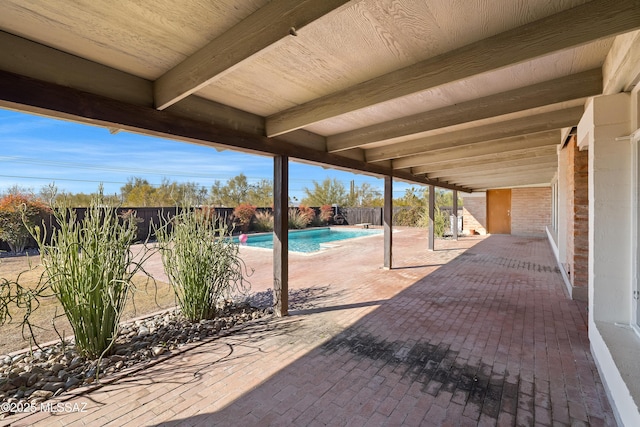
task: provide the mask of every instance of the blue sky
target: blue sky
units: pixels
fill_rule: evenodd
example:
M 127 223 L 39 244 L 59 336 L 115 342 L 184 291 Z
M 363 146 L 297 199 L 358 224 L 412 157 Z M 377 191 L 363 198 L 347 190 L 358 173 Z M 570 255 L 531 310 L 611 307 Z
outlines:
M 273 158 L 241 153 L 228 150 L 219 152 L 212 148 L 125 132 L 111 133 L 104 128 L 0 109 L 0 194 L 15 184 L 37 191 L 54 181 L 59 190 L 75 193 L 80 192 L 88 193 L 95 192 L 99 183 L 103 183 L 106 194 L 118 193 L 129 177 L 141 177 L 156 185 L 165 177 L 171 181 L 184 182 L 196 182 L 208 188 L 217 180 L 224 182 L 243 172 L 252 183 L 264 178 L 273 179 Z M 383 179 L 298 163 L 290 162 L 290 195 L 299 199 L 304 197 L 304 188 L 313 188 L 313 180 L 320 182 L 326 178 L 338 178 L 348 190 L 351 179 L 358 185 L 365 182 L 382 191 Z M 394 197 L 400 197 L 408 185 L 401 183 L 394 183 Z

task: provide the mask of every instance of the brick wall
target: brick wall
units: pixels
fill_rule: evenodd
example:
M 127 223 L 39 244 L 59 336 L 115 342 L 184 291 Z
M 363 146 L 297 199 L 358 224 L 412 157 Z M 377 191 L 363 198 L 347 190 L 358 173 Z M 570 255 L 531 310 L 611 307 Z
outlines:
M 568 167 L 568 192 L 567 235 L 567 267 L 571 284 L 576 287 L 587 289 L 588 285 L 588 252 L 589 248 L 588 237 L 588 151 L 579 151 L 576 145 L 574 136 L 565 149 L 569 158 Z M 583 297 L 577 297 L 577 299 L 586 299 L 587 294 L 585 290 Z
M 551 224 L 551 202 L 552 192 L 551 187 L 541 187 L 537 188 L 516 188 L 512 189 L 511 200 L 511 234 L 517 235 L 546 236 L 546 227 Z
M 478 234 L 486 235 L 486 195 L 482 192 L 481 194 L 463 195 L 463 234 L 468 234 L 470 230 L 474 230 Z

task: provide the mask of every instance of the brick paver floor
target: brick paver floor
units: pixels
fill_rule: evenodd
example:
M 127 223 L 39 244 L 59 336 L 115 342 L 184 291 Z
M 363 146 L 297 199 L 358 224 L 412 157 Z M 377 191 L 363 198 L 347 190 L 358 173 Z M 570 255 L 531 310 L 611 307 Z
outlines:
M 367 237 L 313 256 L 291 255 L 292 315 L 281 319 L 264 319 L 245 325 L 233 334 L 206 342 L 97 390 L 70 398 L 66 403 L 85 412 L 40 413 L 1 420 L 0 425 L 86 426 L 270 426 L 374 426 L 378 425 L 437 426 L 587 426 L 614 425 L 613 417 L 589 350 L 585 306 L 568 299 L 548 243 L 545 239 L 507 236 L 469 237 L 454 241 L 437 241 L 437 251 L 427 252 L 424 230 L 404 230 L 394 234 L 394 270 L 382 270 L 382 236 Z M 256 291 L 267 289 L 270 275 L 270 252 L 243 248 L 243 256 L 256 271 L 252 279 Z

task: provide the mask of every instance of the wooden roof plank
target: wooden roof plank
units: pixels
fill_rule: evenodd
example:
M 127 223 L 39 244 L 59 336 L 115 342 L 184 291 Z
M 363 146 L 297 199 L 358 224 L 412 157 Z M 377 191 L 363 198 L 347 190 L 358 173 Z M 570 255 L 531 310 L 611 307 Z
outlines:
M 293 36 L 301 28 L 348 3 L 348 0 L 324 0 L 319 2 L 312 0 L 273 0 L 215 39 L 157 79 L 154 85 L 155 108 L 164 109 L 206 86 L 216 78 L 231 70 L 241 62 L 274 44 L 284 38 Z
M 528 174 L 506 174 L 502 176 L 485 179 L 467 180 L 460 181 L 457 185 L 466 185 L 471 186 L 474 188 L 486 188 L 505 187 L 525 185 L 539 185 L 541 184 L 550 185 L 551 180 L 555 171 L 546 172 L 542 171 Z
M 436 162 L 457 160 L 459 161 L 471 159 L 478 156 L 489 155 L 508 155 L 509 152 L 525 149 L 537 148 L 552 145 L 554 146 L 559 144 L 559 139 L 560 131 L 544 132 L 540 135 L 527 135 L 496 141 L 492 141 L 444 150 L 438 152 L 423 154 L 401 158 L 392 161 L 394 169 L 399 169 L 409 167 L 414 167 Z
M 555 162 L 548 162 L 535 164 L 531 164 L 526 166 L 504 167 L 498 169 L 467 172 L 454 172 L 444 175 L 438 176 L 438 179 L 447 182 L 463 182 L 466 180 L 477 180 L 485 178 L 498 177 L 514 173 L 519 173 L 525 175 L 529 173 L 544 171 L 557 171 L 557 161 Z M 431 174 L 426 174 L 430 179 L 435 177 Z
M 548 156 L 540 157 L 532 157 L 515 160 L 504 160 L 488 162 L 478 165 L 433 169 L 426 173 L 429 178 L 434 178 L 445 180 L 447 176 L 460 176 L 470 174 L 476 174 L 498 170 L 504 171 L 505 170 L 519 168 L 523 169 L 530 166 L 535 166 L 541 164 L 557 166 L 558 159 L 556 154 Z
M 553 104 L 602 94 L 602 69 L 595 69 L 500 93 L 390 121 L 327 137 L 327 151 L 335 152 L 374 143 L 410 136 L 417 138 L 423 133 L 436 129 L 526 110 Z
M 433 170 L 447 168 L 471 167 L 498 162 L 498 163 L 506 161 L 536 159 L 542 157 L 557 155 L 557 146 L 552 145 L 529 148 L 503 152 L 496 152 L 465 159 L 443 160 L 437 160 L 432 162 L 426 161 L 421 165 L 410 168 L 411 173 L 415 175 L 426 174 Z
M 267 136 L 274 136 L 356 110 L 429 89 L 434 87 L 536 58 L 558 51 L 640 28 L 640 6 L 636 0 L 620 0 L 613 2 L 606 0 L 594 0 L 578 6 L 428 59 L 278 113 L 266 118 Z
M 376 161 L 399 158 L 442 150 L 465 146 L 479 143 L 547 131 L 577 125 L 584 112 L 584 107 L 580 106 L 505 121 L 432 136 L 371 149 L 365 151 L 366 161 Z

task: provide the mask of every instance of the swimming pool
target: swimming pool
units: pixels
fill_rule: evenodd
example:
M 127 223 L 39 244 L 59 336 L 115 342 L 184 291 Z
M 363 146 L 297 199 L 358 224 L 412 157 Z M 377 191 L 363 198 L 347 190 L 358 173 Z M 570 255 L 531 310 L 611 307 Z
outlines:
M 327 227 L 304 230 L 289 230 L 289 251 L 306 253 L 315 252 L 327 247 L 324 244 L 331 242 L 378 234 L 383 230 L 336 229 Z M 246 244 L 247 246 L 273 249 L 273 233 L 266 234 L 249 235 Z M 238 238 L 236 236 L 233 241 L 238 242 Z

